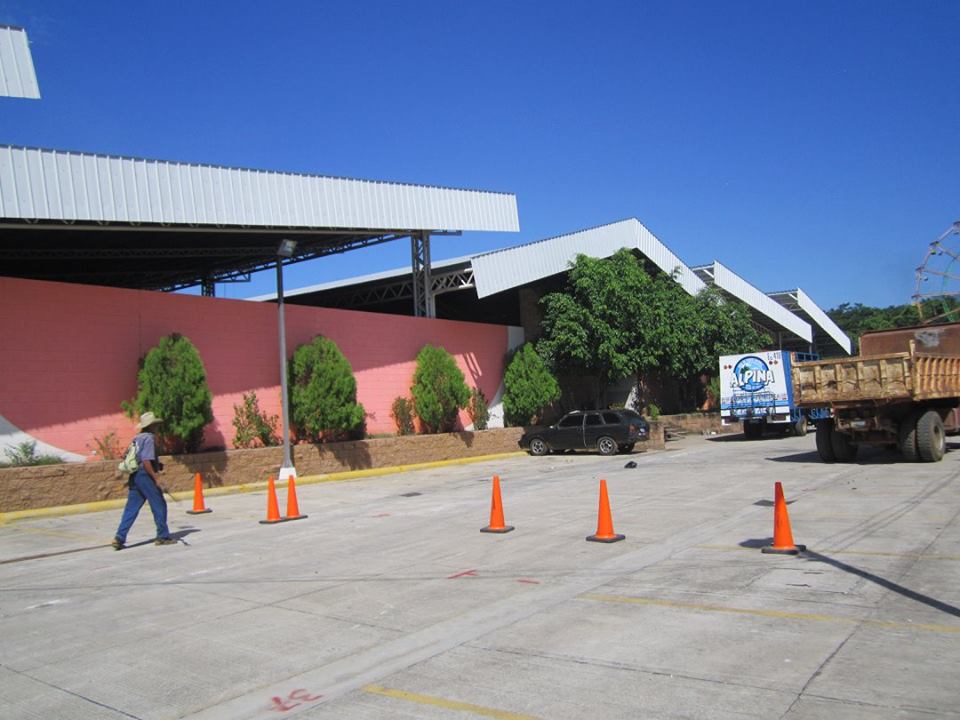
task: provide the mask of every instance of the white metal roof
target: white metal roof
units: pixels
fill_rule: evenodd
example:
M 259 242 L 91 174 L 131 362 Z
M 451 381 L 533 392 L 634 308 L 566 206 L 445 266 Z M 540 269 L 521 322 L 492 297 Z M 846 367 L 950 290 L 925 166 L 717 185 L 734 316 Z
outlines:
M 830 337 L 834 340 L 847 355 L 852 354 L 852 343 L 850 339 L 834 321 L 801 289 L 788 291 L 773 292 L 766 294 L 771 298 L 788 309 L 796 310 L 806 314 L 815 323 Z
M 19 27 L 0 25 L 0 96 L 35 99 L 40 99 L 40 93 L 26 31 Z
M 735 297 L 808 343 L 812 343 L 813 335 L 811 326 L 799 317 L 791 312 L 781 304 L 776 302 L 728 268 L 715 260 L 712 265 L 700 266 L 694 269 L 701 278 L 708 279 L 711 284 Z
M 191 164 L 0 145 L 0 218 L 8 219 L 279 227 L 361 229 L 519 231 L 516 197 L 512 194 Z
M 669 275 L 679 269 L 677 280 L 689 294 L 694 295 L 704 287 L 704 283 L 636 218 L 621 221 L 535 242 L 474 256 L 472 260 L 478 297 L 481 298 L 568 270 L 579 253 L 599 258 L 608 257 L 623 248 L 638 250 Z

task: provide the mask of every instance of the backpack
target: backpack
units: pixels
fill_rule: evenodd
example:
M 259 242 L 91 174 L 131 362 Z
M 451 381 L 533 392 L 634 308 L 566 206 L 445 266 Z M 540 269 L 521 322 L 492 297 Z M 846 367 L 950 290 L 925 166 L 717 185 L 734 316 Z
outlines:
M 118 465 L 118 470 L 125 474 L 131 474 L 137 471 L 139 467 L 139 461 L 137 455 L 137 450 L 135 441 L 131 443 L 122 460 Z

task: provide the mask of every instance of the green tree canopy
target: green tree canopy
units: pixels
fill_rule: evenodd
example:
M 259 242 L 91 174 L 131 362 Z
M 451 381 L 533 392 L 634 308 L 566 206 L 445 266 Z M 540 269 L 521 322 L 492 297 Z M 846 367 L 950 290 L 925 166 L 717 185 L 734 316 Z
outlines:
M 158 433 L 171 452 L 194 452 L 201 447 L 205 426 L 212 421 L 212 396 L 207 384 L 205 368 L 196 347 L 184 336 L 175 333 L 161 339 L 157 346 L 151 349 L 142 360 L 138 376 L 138 390 L 133 402 L 122 404 L 125 410 L 134 417 L 149 410 L 164 421 Z
M 542 358 L 531 343 L 525 343 L 512 357 L 505 371 L 503 403 L 506 425 L 528 425 L 542 410 L 560 397 L 560 389 L 557 381 Z
M 419 352 L 411 390 L 414 409 L 421 422 L 423 430 L 428 433 L 449 432 L 455 428 L 459 409 L 465 408 L 470 399 L 470 392 L 463 375 L 452 356 L 443 348 L 426 345 Z
M 362 434 L 365 418 L 365 411 L 362 405 L 356 402 L 356 381 L 350 364 L 334 342 L 322 336 L 316 336 L 312 341 L 297 348 L 290 362 L 290 400 L 291 422 L 300 438 L 315 442 L 327 442 L 341 440 L 355 434 Z
M 585 372 L 598 379 L 598 402 L 610 382 L 630 375 L 640 380 L 646 374 L 657 372 L 683 380 L 703 372 L 715 373 L 718 355 L 760 349 L 770 343 L 770 337 L 755 328 L 745 307 L 738 301 L 722 297 L 717 290 L 707 289 L 694 298 L 685 291 L 676 278 L 646 265 L 627 249 L 622 249 L 606 260 L 579 255 L 570 270 L 567 290 L 544 296 L 541 301 L 544 311 L 543 336 L 538 347 L 555 368 Z

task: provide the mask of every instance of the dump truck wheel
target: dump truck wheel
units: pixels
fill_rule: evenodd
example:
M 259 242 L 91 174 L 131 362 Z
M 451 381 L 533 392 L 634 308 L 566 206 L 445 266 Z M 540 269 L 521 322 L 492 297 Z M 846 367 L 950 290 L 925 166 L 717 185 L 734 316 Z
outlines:
M 757 423 L 744 423 L 743 428 L 743 433 L 746 440 L 756 440 L 761 438 L 763 433 L 763 424 Z
M 831 443 L 836 461 L 843 463 L 855 462 L 858 452 L 858 446 L 852 442 L 847 435 L 839 432 L 833 427 L 831 434 Z
M 836 457 L 833 448 L 832 440 L 833 428 L 833 420 L 818 422 L 816 425 L 816 446 L 821 459 L 824 463 L 832 463 L 836 461 Z
M 898 433 L 899 447 L 904 459 L 911 462 L 915 462 L 919 460 L 919 455 L 917 445 L 917 423 L 921 413 L 911 413 L 901 422 Z
M 916 436 L 917 448 L 920 459 L 925 462 L 938 462 L 944 457 L 946 447 L 945 434 L 942 420 L 936 410 L 928 410 L 922 414 L 917 422 Z
M 802 437 L 806 435 L 807 431 L 807 421 L 805 416 L 794 423 L 793 428 L 793 434 L 798 437 Z

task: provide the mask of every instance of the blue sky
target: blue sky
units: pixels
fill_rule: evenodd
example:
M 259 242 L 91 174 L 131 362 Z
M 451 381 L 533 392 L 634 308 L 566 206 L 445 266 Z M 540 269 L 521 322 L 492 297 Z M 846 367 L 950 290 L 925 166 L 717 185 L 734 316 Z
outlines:
M 960 1 L 784 2 L 367 2 L 72 2 L 0 0 L 0 22 L 27 28 L 43 100 L 0 99 L 0 143 L 245 167 L 505 191 L 517 195 L 522 232 L 435 238 L 432 253 L 437 260 L 527 242 L 636 216 L 688 265 L 718 260 L 764 291 L 801 287 L 825 309 L 847 301 L 879 306 L 909 302 L 927 245 L 960 216 Z M 288 289 L 409 264 L 409 245 L 394 244 L 292 267 L 285 278 Z M 273 275 L 269 272 L 248 284 L 217 287 L 218 296 L 243 297 L 273 290 Z

